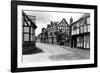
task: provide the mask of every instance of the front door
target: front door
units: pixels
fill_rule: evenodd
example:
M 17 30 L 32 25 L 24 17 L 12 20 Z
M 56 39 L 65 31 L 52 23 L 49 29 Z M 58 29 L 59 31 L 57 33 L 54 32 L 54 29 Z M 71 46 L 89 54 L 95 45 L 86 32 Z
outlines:
M 72 47 L 75 48 L 76 46 L 76 40 L 74 38 L 72 42 Z
M 82 48 L 84 47 L 84 43 L 82 42 L 84 42 L 84 38 L 82 37 L 77 37 L 77 44 L 76 42 L 77 46 L 77 47 Z

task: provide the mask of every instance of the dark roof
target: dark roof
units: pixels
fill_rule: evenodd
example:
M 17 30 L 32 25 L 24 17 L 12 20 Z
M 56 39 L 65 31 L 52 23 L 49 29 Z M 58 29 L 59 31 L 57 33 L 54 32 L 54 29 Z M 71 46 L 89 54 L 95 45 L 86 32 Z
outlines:
M 60 23 L 62 23 L 64 20 L 65 22 L 69 27 L 69 25 L 65 18 L 64 18 L 59 22 L 56 21 L 55 23 L 54 21 L 52 25 L 55 26 L 53 28 L 54 28 L 58 27 Z M 52 28 L 49 28 L 47 29 L 52 29 Z M 51 25 L 52 24 L 48 25 L 51 26 Z
M 54 29 L 57 27 L 58 27 L 58 25 L 64 21 L 65 21 L 65 22 L 68 26 L 69 28 L 69 25 L 64 17 L 60 22 L 53 22 L 52 26 L 53 25 L 55 26 L 51 28 L 47 28 L 43 31 L 45 32 L 49 30 Z
M 63 18 L 60 23 L 59 22 L 57 26 L 64 21 L 65 21 L 65 22 L 69 27 L 69 25 L 65 18 Z
M 72 25 L 73 25 L 79 21 L 87 17 L 90 17 L 90 14 L 88 13 L 83 14 L 85 15 L 81 15 L 83 16 L 76 21 L 71 24 Z
M 33 27 L 36 29 L 37 27 L 33 21 L 32 22 L 32 17 L 28 16 L 23 10 L 23 15 L 31 22 Z

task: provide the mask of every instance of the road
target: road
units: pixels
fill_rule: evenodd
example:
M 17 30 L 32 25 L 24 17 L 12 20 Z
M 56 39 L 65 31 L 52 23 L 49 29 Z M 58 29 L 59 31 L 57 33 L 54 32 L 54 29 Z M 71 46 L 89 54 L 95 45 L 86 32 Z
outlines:
M 61 61 L 66 60 L 76 60 L 85 59 L 89 59 L 90 57 L 90 51 L 88 50 L 74 48 L 70 48 L 65 46 L 61 46 L 52 44 L 44 43 L 38 43 L 37 41 L 36 45 L 38 48 L 42 50 L 42 52 L 34 54 L 26 55 L 23 56 L 23 61 L 26 62 L 39 62 L 54 61 L 60 61 L 63 60 Z

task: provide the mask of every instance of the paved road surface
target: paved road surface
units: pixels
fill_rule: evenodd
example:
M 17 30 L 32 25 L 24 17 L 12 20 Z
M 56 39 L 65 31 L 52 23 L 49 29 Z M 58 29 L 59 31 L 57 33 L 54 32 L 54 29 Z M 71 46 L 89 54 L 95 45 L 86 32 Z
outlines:
M 70 48 L 65 46 L 61 46 L 52 44 L 42 43 L 36 43 L 36 46 L 42 50 L 44 51 L 39 53 L 34 54 L 26 55 L 23 56 L 23 61 L 26 62 L 41 62 L 54 61 L 69 60 L 76 60 L 85 59 L 89 59 L 90 58 L 90 54 L 89 50 L 85 50 L 74 48 Z

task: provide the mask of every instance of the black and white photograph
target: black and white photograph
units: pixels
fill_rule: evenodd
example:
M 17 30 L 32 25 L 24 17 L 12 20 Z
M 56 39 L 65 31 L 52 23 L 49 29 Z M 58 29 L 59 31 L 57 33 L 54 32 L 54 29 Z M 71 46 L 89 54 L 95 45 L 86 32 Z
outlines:
M 66 61 L 70 60 L 75 60 L 90 59 L 90 24 L 91 26 L 90 19 L 90 13 L 83 13 L 65 12 L 55 12 L 49 11 L 51 12 L 43 11 L 26 10 L 22 10 L 22 19 L 23 17 L 22 26 L 23 29 L 22 34 L 22 46 L 23 62 L 37 62 L 58 61 L 62 61 L 66 60 Z
M 16 40 L 17 38 L 17 67 L 20 68 L 24 68 L 37 67 L 35 68 L 42 67 L 46 67 L 61 66 L 65 66 L 64 68 L 68 66 L 69 66 L 70 69 L 72 64 L 73 68 L 72 66 L 73 69 L 75 65 L 78 67 L 77 65 L 83 65 L 88 67 L 93 66 L 90 64 L 94 64 L 92 65 L 95 66 L 94 63 L 96 63 L 96 48 L 97 50 L 96 44 L 93 43 L 96 42 L 96 29 L 95 29 L 97 25 L 95 19 L 96 21 L 95 6 L 94 7 L 94 8 L 88 6 L 83 8 L 79 7 L 78 9 L 77 5 L 75 9 L 74 5 L 71 7 L 70 3 L 69 6 L 67 4 L 65 8 L 64 6 L 63 8 L 63 4 L 58 4 L 58 6 L 51 3 L 51 5 L 49 4 L 43 3 L 38 4 L 33 2 L 33 6 L 31 2 L 30 5 L 24 5 L 19 2 L 19 5 L 17 6 L 16 17 L 17 35 Z M 62 7 L 58 7 L 61 5 Z M 45 4 L 47 5 L 42 5 Z

